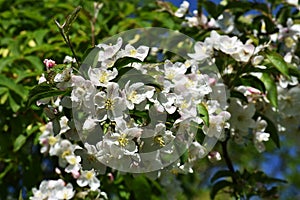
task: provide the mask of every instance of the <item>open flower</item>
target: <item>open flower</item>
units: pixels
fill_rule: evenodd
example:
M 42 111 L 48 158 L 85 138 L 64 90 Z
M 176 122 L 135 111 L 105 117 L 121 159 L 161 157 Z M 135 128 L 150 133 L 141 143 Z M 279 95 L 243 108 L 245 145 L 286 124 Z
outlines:
M 155 88 L 150 86 L 145 86 L 144 83 L 140 82 L 134 83 L 130 85 L 130 81 L 128 81 L 125 86 L 123 93 L 124 98 L 126 101 L 127 108 L 131 110 L 134 109 L 134 104 L 139 104 L 147 98 L 149 99 L 150 98 L 153 96 Z
M 92 191 L 93 191 L 97 190 L 100 186 L 100 182 L 98 178 L 96 177 L 96 173 L 94 169 L 90 170 L 82 170 L 81 173 L 80 177 L 77 180 L 77 184 L 81 187 L 89 186 Z
M 230 37 L 226 35 L 221 35 L 219 39 L 219 49 L 223 52 L 230 55 L 238 53 L 243 45 L 241 41 L 235 36 L 234 37 Z
M 248 128 L 254 128 L 255 126 L 255 122 L 252 118 L 255 113 L 255 108 L 254 104 L 242 105 L 241 101 L 235 98 L 231 98 L 230 101 L 230 105 L 228 109 L 228 110 L 231 114 L 230 123 L 232 128 L 239 130 L 244 133 L 247 134 L 248 130 Z
M 111 147 L 111 152 L 116 152 L 115 157 L 120 158 L 124 155 L 132 155 L 136 153 L 137 151 L 137 146 L 134 141 L 133 139 L 139 140 L 140 137 L 142 133 L 142 129 L 137 127 L 128 127 L 125 120 L 118 118 L 120 119 L 116 119 L 116 132 L 114 132 L 106 134 L 107 135 L 107 139 L 111 141 L 113 145 Z
M 149 47 L 145 46 L 139 46 L 137 49 L 130 44 L 127 44 L 124 50 L 119 51 L 118 56 L 119 57 L 130 57 L 139 59 L 140 61 L 144 61 L 144 60 L 147 56 L 149 51 Z
M 66 172 L 68 173 L 75 172 L 79 171 L 81 167 L 80 162 L 81 162 L 81 158 L 82 157 L 73 155 L 69 155 L 65 157 L 68 163 L 68 165 L 65 169 Z
M 108 83 L 106 92 L 102 91 L 98 92 L 95 96 L 94 98 L 96 107 L 97 107 L 99 120 L 104 120 L 108 118 L 108 119 L 113 120 L 116 118 L 120 117 L 123 115 L 123 111 L 127 108 L 126 107 L 125 103 L 119 94 L 119 85 L 116 83 L 112 82 Z
M 73 89 L 71 95 L 71 101 L 72 99 L 73 106 L 87 108 L 94 108 L 94 99 L 93 99 L 96 92 L 96 89 L 90 80 L 86 80 L 81 76 L 75 76 L 75 75 L 71 77 Z
M 74 192 L 73 187 L 71 183 L 68 183 L 66 186 L 58 188 L 56 192 L 55 193 L 56 198 L 60 200 L 67 200 L 73 198 L 75 194 L 75 190 Z
M 108 87 L 107 86 L 108 82 L 115 78 L 118 74 L 118 72 L 116 68 L 113 68 L 113 70 L 109 70 L 100 68 L 89 68 L 88 73 L 90 79 L 92 83 L 96 86 Z
M 201 42 L 196 42 L 194 46 L 195 53 L 192 54 L 188 53 L 188 56 L 195 60 L 199 61 L 203 61 L 211 56 L 211 55 L 213 51 L 212 46 L 204 42 L 205 43 Z
M 122 45 L 123 39 L 119 37 L 117 40 L 117 43 L 115 45 L 111 45 L 103 44 L 96 45 L 96 47 L 100 49 L 99 54 L 98 61 L 102 62 L 103 61 L 110 59 L 119 51 Z

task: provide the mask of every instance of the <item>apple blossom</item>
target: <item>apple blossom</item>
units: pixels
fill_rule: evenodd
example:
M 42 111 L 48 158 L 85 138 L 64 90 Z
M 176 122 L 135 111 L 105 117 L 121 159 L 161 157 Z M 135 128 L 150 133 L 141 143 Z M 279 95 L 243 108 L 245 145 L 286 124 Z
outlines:
M 100 182 L 98 178 L 96 177 L 96 173 L 94 169 L 90 170 L 81 170 L 81 173 L 80 177 L 76 180 L 77 184 L 81 187 L 89 186 L 92 191 L 93 191 L 97 190 L 100 186 Z

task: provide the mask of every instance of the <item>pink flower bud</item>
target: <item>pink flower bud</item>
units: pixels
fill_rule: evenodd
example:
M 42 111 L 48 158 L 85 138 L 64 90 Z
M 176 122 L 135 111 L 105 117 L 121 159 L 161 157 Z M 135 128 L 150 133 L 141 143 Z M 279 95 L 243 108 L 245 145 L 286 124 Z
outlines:
M 80 176 L 80 172 L 78 171 L 73 170 L 72 172 L 71 172 L 74 179 L 78 179 Z
M 51 68 L 56 65 L 55 61 L 54 61 L 50 59 L 45 59 L 43 62 L 47 68 Z
M 114 177 L 112 173 L 108 173 L 107 175 L 111 183 L 112 182 L 114 181 Z

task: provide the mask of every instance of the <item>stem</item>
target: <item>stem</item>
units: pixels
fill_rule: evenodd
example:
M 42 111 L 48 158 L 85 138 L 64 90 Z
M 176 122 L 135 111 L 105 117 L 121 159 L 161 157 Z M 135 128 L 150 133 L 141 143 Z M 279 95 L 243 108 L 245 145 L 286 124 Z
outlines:
M 228 152 L 227 145 L 228 142 L 230 138 L 230 130 L 225 130 L 226 137 L 225 141 L 221 142 L 223 155 L 224 158 L 227 166 L 229 170 L 233 173 L 235 172 L 231 159 Z M 233 181 L 235 181 L 234 179 Z
M 222 145 L 223 156 L 225 160 L 226 164 L 228 168 L 231 172 L 235 172 L 233 165 L 228 153 L 227 146 L 228 139 L 225 140 L 225 141 L 221 143 Z
M 70 48 L 73 55 L 75 59 L 78 66 L 79 67 L 80 67 L 80 63 L 79 63 L 77 55 L 76 55 L 72 45 L 69 39 L 69 38 L 68 34 L 66 37 L 67 39 L 67 43 L 69 47 Z
M 55 19 L 55 22 L 57 26 L 58 27 L 61 34 L 65 42 L 71 50 L 72 53 L 75 59 L 78 66 L 79 68 L 80 66 L 80 64 L 74 50 L 69 38 L 69 36 L 65 34 L 63 26 L 65 25 L 60 25 Z
M 91 19 L 91 42 L 93 48 L 95 45 L 95 22 L 94 17 L 92 21 Z
M 230 157 L 228 152 L 227 145 L 228 142 L 230 137 L 228 131 L 226 131 L 227 133 L 227 137 L 225 141 L 221 142 L 223 154 L 223 156 L 225 160 L 226 164 L 228 168 L 232 173 L 233 175 L 231 176 L 232 180 L 232 183 L 233 181 L 234 185 L 238 185 L 238 179 L 233 166 L 232 161 Z M 239 197 L 238 193 L 234 187 L 234 191 L 233 194 L 235 198 L 235 199 L 239 199 Z

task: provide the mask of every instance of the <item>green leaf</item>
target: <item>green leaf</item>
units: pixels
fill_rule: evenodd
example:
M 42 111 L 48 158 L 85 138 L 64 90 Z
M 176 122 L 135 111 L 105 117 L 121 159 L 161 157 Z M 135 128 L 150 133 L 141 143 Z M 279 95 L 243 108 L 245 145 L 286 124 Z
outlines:
M 259 3 L 255 2 L 250 4 L 252 5 L 251 8 L 257 9 L 255 10 L 261 11 L 267 14 L 269 13 L 269 8 L 267 4 L 265 3 Z
M 6 93 L 2 94 L 0 101 L 0 104 L 4 104 L 7 100 L 9 96 L 9 92 L 4 92 Z
M 4 87 L 0 87 L 0 96 L 7 92 L 8 92 L 8 88 Z
M 271 103 L 275 108 L 278 108 L 278 103 L 277 92 L 277 88 L 275 82 L 271 76 L 267 73 L 263 73 L 261 79 L 261 80 L 264 84 L 267 92 L 267 96 Z
M 16 152 L 25 144 L 27 137 L 21 134 L 21 135 L 18 136 L 14 142 L 13 148 L 13 152 Z
M 245 102 L 246 103 L 248 103 L 248 101 L 247 97 L 243 96 L 245 95 L 239 91 L 233 90 L 231 90 L 230 93 L 230 97 L 234 97 L 239 99 Z
M 239 86 L 240 85 L 253 87 L 263 92 L 264 93 L 266 89 L 265 88 L 264 83 L 258 78 L 254 76 L 250 75 L 247 75 L 243 76 L 236 81 L 234 83 L 235 86 Z
M 8 56 L 10 57 L 1 58 L 0 67 L 0 72 L 4 69 L 6 69 L 4 68 L 10 65 L 14 62 L 15 59 L 16 61 L 17 57 L 15 56 Z
M 131 63 L 140 63 L 142 62 L 138 59 L 129 57 L 124 57 L 119 59 L 114 63 L 114 67 L 118 69 L 118 70 L 125 66 L 126 66 Z
M 42 62 L 38 57 L 34 56 L 26 56 L 25 59 L 29 61 L 34 67 L 34 69 L 38 71 L 38 72 L 42 72 L 44 70 L 44 66 Z
M 287 20 L 290 16 L 291 10 L 291 6 L 283 5 L 279 10 L 276 15 L 277 20 L 280 24 L 284 24 L 288 21 Z
M 158 83 L 156 81 L 153 77 L 149 75 L 143 74 L 138 70 L 134 68 L 130 67 L 125 67 L 120 69 L 118 75 L 113 81 L 118 83 L 122 89 L 129 80 L 131 84 L 139 82 L 145 83 L 143 84 L 153 86 L 156 88 L 160 90 L 162 90 L 162 86 Z
M 220 180 L 222 181 L 219 181 L 213 185 L 210 196 L 211 196 L 212 199 L 214 199 L 218 192 L 224 188 L 227 187 L 232 187 L 233 185 L 234 184 L 230 182 L 225 180 Z
M 99 52 L 99 48 L 92 47 L 94 48 L 88 48 L 90 49 L 86 50 L 83 56 L 84 60 L 81 64 L 89 67 L 91 66 L 92 67 L 96 67 L 98 62 Z
M 266 56 L 268 59 L 273 65 L 276 69 L 284 75 L 289 78 L 290 76 L 289 77 L 289 72 L 287 64 L 284 60 L 281 55 L 275 52 L 271 51 L 267 51 L 266 54 Z
M 27 103 L 28 106 L 32 105 L 32 104 L 38 100 L 56 96 L 65 94 L 69 91 L 63 91 L 58 89 L 52 85 L 51 84 L 43 83 L 38 85 L 31 90 L 29 94 L 29 99 Z
M 13 80 L 8 78 L 5 76 L 0 74 L 0 85 L 6 86 L 8 88 L 12 91 L 19 95 L 23 100 L 25 100 L 27 96 L 27 90 L 23 88 L 23 86 L 16 84 Z
M 8 97 L 9 101 L 9 104 L 11 108 L 13 111 L 13 112 L 17 112 L 19 110 L 20 106 L 21 105 L 17 104 L 13 97 L 12 97 L 10 93 Z
M 58 118 L 56 118 L 52 120 L 53 130 L 54 134 L 56 135 L 60 133 L 61 128 L 60 123 Z
M 132 182 L 131 188 L 133 192 L 134 190 L 135 199 L 143 199 L 147 200 L 148 199 L 150 200 L 151 198 L 151 187 L 147 180 L 144 176 L 136 176 Z
M 46 35 L 50 30 L 44 29 L 41 29 L 34 31 L 33 35 L 35 40 L 37 43 L 37 45 L 41 45 L 43 44 L 43 40 Z
M 289 73 L 291 76 L 294 76 L 298 78 L 299 81 L 300 79 L 300 71 L 297 67 L 293 65 L 288 63 Z
M 208 111 L 206 107 L 203 103 L 201 103 L 197 105 L 197 111 L 199 116 L 200 114 L 200 117 L 204 122 L 206 126 L 209 126 L 209 115 Z
M 287 181 L 282 179 L 275 178 L 267 176 L 264 172 L 260 171 L 256 171 L 256 172 L 252 174 L 252 178 L 253 178 L 257 181 L 263 183 L 268 183 L 266 184 L 271 183 L 279 182 L 282 183 L 287 183 Z
M 211 16 L 216 19 L 222 12 L 223 11 L 222 7 L 221 7 L 210 1 L 204 1 L 203 4 L 204 7 Z
M 22 190 L 24 189 L 20 189 L 18 200 L 24 200 L 22 194 Z
M 214 175 L 211 179 L 211 181 L 212 183 L 219 179 L 220 178 L 227 177 L 231 177 L 235 174 L 234 173 L 228 170 L 221 170 L 216 173 Z
M 252 7 L 251 2 L 245 1 L 228 1 L 227 6 L 226 4 L 226 9 L 227 9 L 231 10 L 233 14 L 244 13 L 251 9 Z
M 253 24 L 256 29 L 261 30 L 262 22 L 263 20 L 265 23 L 265 28 L 267 33 L 270 34 L 275 32 L 276 30 L 276 26 L 272 20 L 268 17 L 264 15 L 260 15 L 256 16 L 253 20 Z
M 0 180 L 4 180 L 3 179 L 8 172 L 12 169 L 13 169 L 14 163 L 10 162 L 12 163 L 8 163 L 10 164 L 5 168 L 5 170 L 0 173 Z

